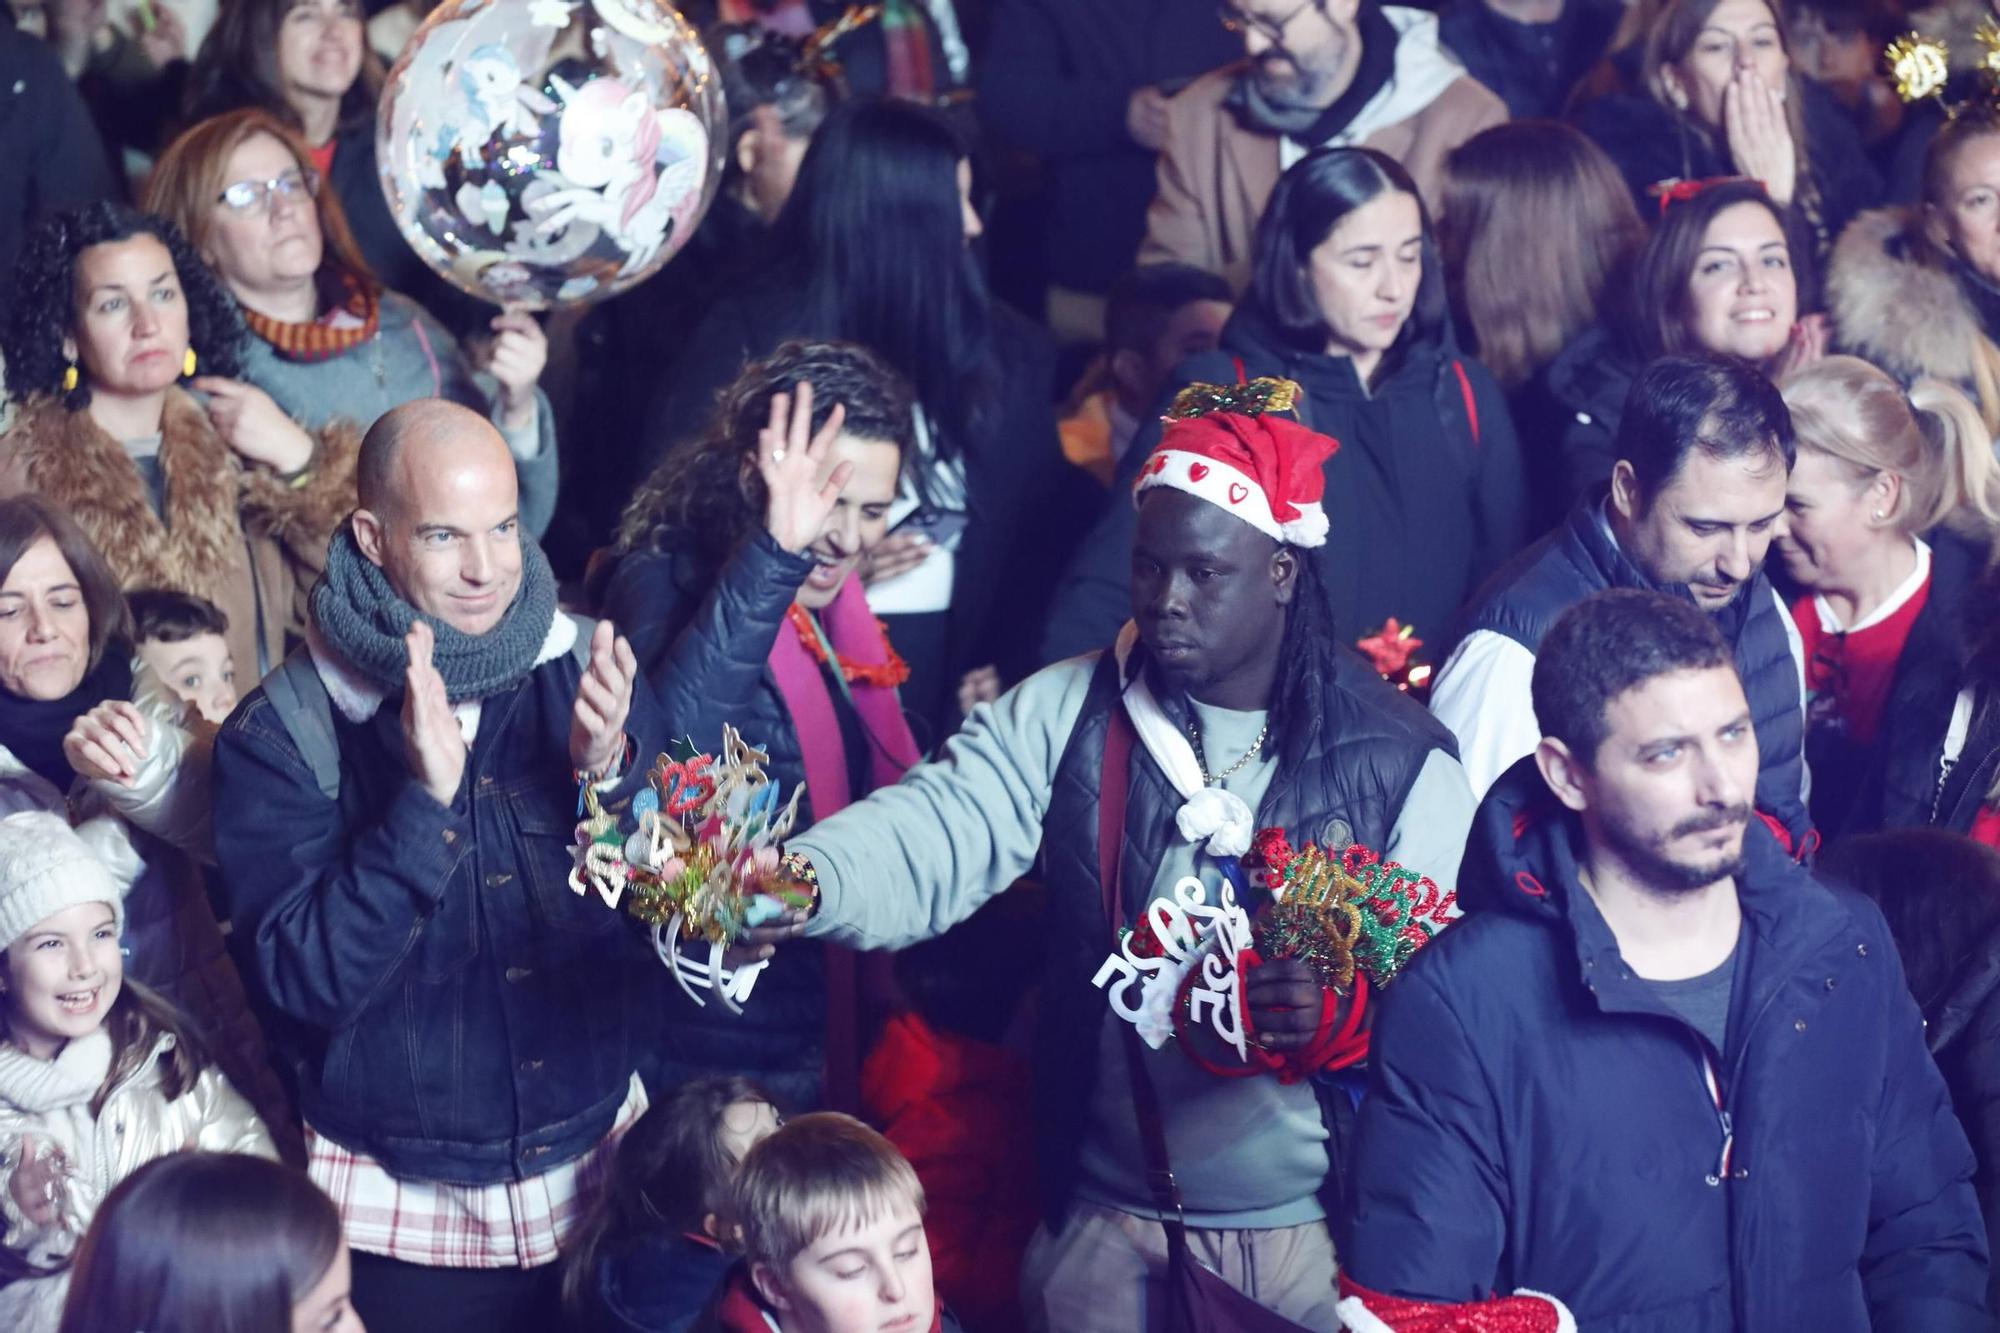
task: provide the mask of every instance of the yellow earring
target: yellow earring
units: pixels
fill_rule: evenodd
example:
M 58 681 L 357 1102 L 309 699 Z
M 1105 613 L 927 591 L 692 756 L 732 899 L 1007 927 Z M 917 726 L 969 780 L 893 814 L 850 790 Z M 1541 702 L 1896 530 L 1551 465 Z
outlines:
M 79 385 L 79 372 L 77 364 L 72 361 L 67 365 L 62 377 L 61 383 L 64 392 L 73 392 Z
M 197 355 L 194 349 L 190 346 L 186 351 L 183 362 L 183 374 L 187 377 L 194 376 L 197 366 Z

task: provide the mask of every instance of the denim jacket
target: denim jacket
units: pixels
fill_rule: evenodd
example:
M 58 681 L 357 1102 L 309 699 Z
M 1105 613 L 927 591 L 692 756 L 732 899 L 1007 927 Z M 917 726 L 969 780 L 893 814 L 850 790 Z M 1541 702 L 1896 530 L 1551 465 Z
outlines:
M 409 774 L 400 728 L 400 699 L 392 696 L 365 722 L 334 713 L 342 769 L 338 801 L 323 796 L 292 738 L 260 688 L 231 717 L 215 745 L 216 841 L 230 916 L 254 963 L 255 985 L 276 1017 L 273 1036 L 296 1071 L 304 1117 L 319 1133 L 377 1159 L 394 1175 L 469 1186 L 529 1178 L 579 1156 L 607 1134 L 670 982 L 627 916 L 567 887 L 577 802 L 567 744 L 580 667 L 564 652 L 484 702 L 458 793 L 446 808 Z M 639 681 L 627 725 L 638 755 L 628 786 L 664 745 L 652 693 Z

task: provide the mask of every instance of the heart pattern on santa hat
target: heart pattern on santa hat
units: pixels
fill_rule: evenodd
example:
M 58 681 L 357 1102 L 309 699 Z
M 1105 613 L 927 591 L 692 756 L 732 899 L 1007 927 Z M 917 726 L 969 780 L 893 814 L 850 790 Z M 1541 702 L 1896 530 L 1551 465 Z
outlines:
M 1154 455 L 1142 469 L 1134 488 L 1134 502 L 1149 489 L 1162 485 L 1193 494 L 1221 507 L 1277 541 L 1302 548 L 1323 545 L 1329 528 L 1323 505 L 1325 465 L 1338 449 L 1338 442 L 1291 419 L 1266 414 L 1220 411 L 1198 416 L 1169 419 Z

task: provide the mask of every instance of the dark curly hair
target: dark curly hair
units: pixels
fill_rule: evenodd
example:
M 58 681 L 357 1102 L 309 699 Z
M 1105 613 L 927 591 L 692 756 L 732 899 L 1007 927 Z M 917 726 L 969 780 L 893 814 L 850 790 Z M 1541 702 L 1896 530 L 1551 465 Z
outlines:
M 879 357 L 854 342 L 793 340 L 780 345 L 769 358 L 751 363 L 718 397 L 716 409 L 702 435 L 670 454 L 633 496 L 620 523 L 615 550 L 620 554 L 647 549 L 685 555 L 701 586 L 710 583 L 738 544 L 763 520 L 768 496 L 755 462 L 759 432 L 769 424 L 772 397 L 809 382 L 814 390 L 813 430 L 822 428 L 836 403 L 845 406 L 844 434 L 896 444 L 907 462 L 913 448 L 913 405 L 907 383 Z
M 101 202 L 49 217 L 33 231 L 19 253 L 14 273 L 14 298 L 0 340 L 6 354 L 6 387 L 18 399 L 37 394 L 58 395 L 69 411 L 81 410 L 91 401 L 88 381 L 80 377 L 77 387 L 65 393 L 61 384 L 68 364 L 61 345 L 71 333 L 75 306 L 74 273 L 79 254 L 95 245 L 120 242 L 142 235 L 154 236 L 167 248 L 174 264 L 188 312 L 189 339 L 202 373 L 235 378 L 242 373 L 242 343 L 246 333 L 238 307 L 172 222 L 123 205 Z

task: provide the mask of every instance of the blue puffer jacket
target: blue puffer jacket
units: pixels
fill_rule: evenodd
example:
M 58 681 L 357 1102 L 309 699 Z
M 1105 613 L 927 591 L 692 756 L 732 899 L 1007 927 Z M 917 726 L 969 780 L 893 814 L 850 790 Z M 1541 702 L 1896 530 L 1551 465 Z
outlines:
M 1602 519 L 1606 488 L 1602 488 L 1571 512 L 1564 524 L 1527 549 L 1496 574 L 1465 612 L 1454 638 L 1461 639 L 1480 629 L 1502 634 L 1533 652 L 1564 611 L 1596 592 L 1614 588 L 1648 589 L 1692 600 L 1686 585 L 1658 586 L 1613 540 Z M 1759 571 L 1730 605 L 1712 616 L 1729 644 L 1751 708 L 1761 760 L 1756 794 L 1758 809 L 1783 825 L 1795 849 L 1805 847 L 1811 821 L 1804 800 L 1804 705 L 1799 661 L 1794 657 L 1788 616 L 1765 574 Z M 1437 660 L 1449 661 L 1450 647 Z
M 1986 1236 L 1971 1186 L 1974 1159 L 1934 1066 L 1885 921 L 1870 903 L 1820 884 L 1753 823 L 1739 890 L 1745 921 L 1726 1050 L 1714 1053 L 1727 1115 L 1720 1115 L 1703 1075 L 1707 1043 L 1625 966 L 1612 933 L 1577 882 L 1577 822 L 1554 805 L 1529 759 L 1506 774 L 1484 801 L 1458 882 L 1467 917 L 1418 956 L 1388 993 L 1374 1029 L 1370 1091 L 1360 1113 L 1349 1218 L 1340 1242 L 1345 1272 L 1364 1287 L 1424 1300 L 1465 1301 L 1520 1288 L 1557 1295 L 1589 1333 L 1953 1333 L 1985 1329 Z

